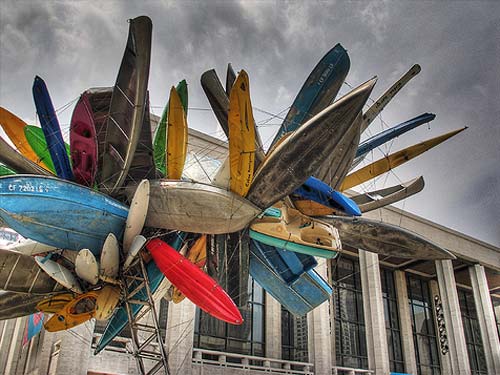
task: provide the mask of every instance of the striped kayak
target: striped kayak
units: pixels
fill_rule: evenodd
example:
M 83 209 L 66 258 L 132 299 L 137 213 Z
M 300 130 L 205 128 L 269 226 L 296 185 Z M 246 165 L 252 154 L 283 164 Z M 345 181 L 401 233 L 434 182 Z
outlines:
M 311 73 L 300 90 L 275 137 L 271 145 L 272 148 L 284 134 L 297 130 L 303 124 L 327 107 L 335 98 L 350 68 L 350 60 L 346 50 L 338 43 L 320 60 Z
M 36 76 L 34 81 L 32 90 L 37 112 L 47 145 L 57 176 L 66 180 L 73 180 L 74 178 L 69 157 L 65 145 L 62 135 L 60 126 L 46 85 L 42 78 Z
M 417 144 L 404 149 L 389 155 L 384 158 L 377 161 L 352 173 L 345 178 L 340 188 L 341 191 L 344 191 L 355 186 L 359 185 L 403 164 L 443 142 L 449 138 L 465 130 L 467 126 Z
M 111 232 L 121 239 L 128 213 L 128 207 L 117 201 L 103 194 L 77 184 L 54 177 L 50 177 L 30 175 L 17 175 L 13 176 L 0 177 L 0 217 L 13 229 L 24 237 L 52 246 L 65 249 L 78 251 L 83 248 L 89 249 L 96 255 L 100 253 L 107 235 Z

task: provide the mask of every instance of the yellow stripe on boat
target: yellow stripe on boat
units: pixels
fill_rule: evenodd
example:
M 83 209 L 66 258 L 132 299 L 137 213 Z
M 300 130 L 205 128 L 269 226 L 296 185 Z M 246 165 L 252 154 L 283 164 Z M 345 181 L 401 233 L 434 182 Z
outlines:
M 167 139 L 166 162 L 167 175 L 165 176 L 169 179 L 180 179 L 184 168 L 186 158 L 188 133 L 186 117 L 180 98 L 174 86 L 171 87 L 170 94 L 168 114 Z
M 339 190 L 343 191 L 366 182 L 386 172 L 399 166 L 434 147 L 455 135 L 466 129 L 466 127 L 459 129 L 406 148 L 402 150 L 389 155 L 384 158 L 377 161 L 352 173 L 345 178 Z
M 255 152 L 255 135 L 254 121 L 249 90 L 249 80 L 246 72 L 243 69 L 239 74 L 231 90 L 230 97 L 228 118 L 229 134 L 230 181 L 230 190 L 244 198 L 247 194 L 252 182 L 254 172 Z

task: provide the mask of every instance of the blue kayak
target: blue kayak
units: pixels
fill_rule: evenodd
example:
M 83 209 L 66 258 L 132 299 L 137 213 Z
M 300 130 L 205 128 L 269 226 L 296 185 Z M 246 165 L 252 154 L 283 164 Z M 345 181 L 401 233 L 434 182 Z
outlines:
M 100 254 L 104 241 L 111 231 L 118 239 L 122 237 L 128 213 L 127 206 L 103 194 L 77 184 L 54 177 L 31 175 L 0 176 L 0 217 L 13 229 L 24 237 L 52 246 L 65 249 L 78 251 L 83 248 L 88 248 L 96 255 Z
M 350 67 L 350 60 L 346 50 L 338 43 L 324 56 L 312 71 L 296 97 L 274 139 L 271 145 L 271 149 L 281 137 L 287 133 L 294 131 L 304 123 L 332 103 L 341 87 L 348 72 Z
M 361 216 L 361 212 L 357 204 L 352 200 L 343 194 L 333 189 L 326 183 L 316 178 L 311 176 L 306 182 L 294 191 L 294 193 L 305 199 L 311 200 L 325 206 L 352 216 Z
M 317 262 L 313 256 L 308 255 L 285 250 L 274 247 L 255 240 L 251 240 L 251 245 L 252 251 L 259 254 L 261 258 L 266 259 L 267 263 L 271 266 L 274 272 L 278 275 L 289 285 L 295 282 L 301 275 L 317 266 Z
M 59 123 L 48 91 L 45 83 L 42 78 L 36 76 L 34 82 L 32 90 L 36 108 L 40 122 L 55 169 L 57 176 L 67 180 L 73 180 L 74 178 L 70 162 L 62 135 Z
M 289 285 L 278 275 L 274 271 L 272 266 L 267 259 L 261 256 L 258 251 L 254 251 L 255 247 L 251 245 L 250 258 L 250 273 L 256 282 L 260 285 L 282 305 L 292 313 L 299 316 L 306 314 L 324 302 L 328 300 L 332 292 L 331 286 L 316 272 L 312 269 L 302 273 L 293 283 Z
M 399 124 L 382 132 L 375 135 L 361 143 L 358 148 L 355 157 L 357 158 L 361 158 L 369 152 L 375 148 L 407 132 L 423 124 L 427 123 L 431 121 L 436 117 L 435 114 L 425 113 L 407 121 Z
M 100 338 L 94 353 L 96 355 L 100 352 L 125 328 L 129 321 L 126 307 L 123 305 L 117 309 L 112 317 L 108 322 L 103 334 Z M 150 290 L 153 294 L 157 290 L 164 278 L 163 273 L 159 270 L 154 261 L 151 260 L 146 266 L 146 269 L 149 281 Z M 179 250 L 185 237 L 185 233 L 180 232 L 175 234 L 175 236 L 169 243 L 174 249 Z M 147 301 L 147 292 L 145 288 L 142 288 L 138 293 L 134 295 L 134 300 Z M 137 316 L 143 305 L 139 304 L 131 304 L 132 315 L 133 317 Z M 136 289 L 140 284 L 140 281 L 133 281 L 128 287 L 128 292 L 130 293 Z

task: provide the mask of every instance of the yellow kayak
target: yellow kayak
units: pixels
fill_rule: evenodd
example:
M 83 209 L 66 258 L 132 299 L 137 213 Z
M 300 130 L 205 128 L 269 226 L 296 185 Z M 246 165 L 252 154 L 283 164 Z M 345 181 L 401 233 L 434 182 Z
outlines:
M 24 128 L 27 124 L 21 119 L 9 111 L 2 107 L 0 107 L 0 124 L 7 135 L 21 154 L 22 154 L 28 159 L 32 161 L 47 170 L 49 169 L 40 159 L 30 146 L 24 132 Z
M 230 92 L 228 120 L 229 132 L 230 183 L 231 191 L 243 197 L 247 195 L 249 189 L 252 182 L 254 169 L 255 155 L 255 132 L 254 121 L 249 90 L 249 80 L 246 72 L 243 69 L 239 74 Z
M 99 294 L 95 292 L 87 292 L 76 297 L 69 302 L 65 304 L 63 308 L 55 313 L 44 325 L 45 329 L 50 332 L 55 332 L 70 329 L 91 319 L 95 314 L 96 304 L 96 300 Z
M 441 143 L 451 137 L 466 129 L 466 127 L 445 134 L 420 143 L 409 147 L 389 155 L 384 158 L 377 161 L 352 173 L 345 178 L 340 188 L 340 191 L 344 191 L 355 186 L 359 185 L 401 165 L 410 160 Z
M 75 295 L 72 293 L 63 293 L 58 295 L 47 298 L 38 303 L 36 307 L 40 311 L 46 313 L 52 313 L 50 314 L 56 313 L 62 309 L 70 302 L 73 300 Z
M 181 178 L 186 158 L 188 133 L 186 117 L 180 98 L 174 86 L 171 87 L 170 94 L 168 113 L 167 140 L 166 160 L 167 178 L 177 180 Z
M 201 269 L 205 266 L 207 257 L 207 235 L 205 234 L 198 239 L 188 251 L 186 255 L 187 259 L 188 259 L 199 268 Z M 172 295 L 172 301 L 177 304 L 186 298 L 174 285 Z

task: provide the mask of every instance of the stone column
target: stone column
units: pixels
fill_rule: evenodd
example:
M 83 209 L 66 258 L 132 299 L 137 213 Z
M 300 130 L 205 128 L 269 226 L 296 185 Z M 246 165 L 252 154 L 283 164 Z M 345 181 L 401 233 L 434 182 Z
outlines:
M 265 356 L 268 358 L 282 359 L 282 355 L 281 348 L 282 344 L 281 337 L 281 304 L 268 293 L 266 293 L 265 296 Z
M 0 374 L 5 373 L 5 366 L 7 362 L 7 357 L 9 353 L 16 319 L 8 319 L 10 320 L 5 320 L 0 323 Z
M 169 302 L 166 339 L 166 346 L 168 354 L 169 366 L 172 374 L 192 375 L 192 354 L 194 339 L 194 329 L 196 306 L 186 298 L 181 302 L 177 304 Z
M 401 271 L 395 271 L 394 274 L 397 298 L 401 336 L 402 348 L 405 368 L 405 372 L 409 374 L 417 374 L 417 370 L 416 357 L 413 336 L 411 316 L 405 272 Z
M 469 272 L 473 291 L 475 306 L 479 323 L 486 362 L 489 375 L 493 375 L 500 374 L 500 345 L 495 318 L 485 271 L 483 266 L 478 264 L 468 268 Z
M 376 375 L 388 375 L 390 371 L 388 348 L 384 314 L 384 307 L 382 293 L 378 255 L 374 253 L 359 250 L 360 272 L 362 287 L 364 316 L 365 322 L 369 369 L 374 370 Z
M 332 374 L 332 358 L 331 333 L 330 327 L 329 306 L 328 302 L 325 302 L 312 311 L 308 313 L 308 325 L 309 357 L 309 362 L 314 363 L 314 374 Z M 318 258 L 318 266 L 314 269 L 325 279 L 327 279 L 327 263 L 325 259 Z
M 451 372 L 455 375 L 467 375 L 471 374 L 470 366 L 466 344 L 464 331 L 455 280 L 453 266 L 451 260 L 439 260 L 435 262 L 438 281 L 445 321 L 449 346 L 449 354 L 451 365 Z
M 442 299 L 440 293 L 438 284 L 436 280 L 431 280 L 429 283 L 431 294 L 433 301 L 433 313 L 435 325 L 435 333 L 438 341 L 437 346 L 438 344 L 438 352 L 440 357 L 441 369 L 441 374 L 452 374 L 451 365 L 451 357 L 449 353 L 443 354 L 440 349 L 438 325 L 436 317 L 434 296 L 438 295 Z
M 22 345 L 22 337 L 25 321 L 25 317 L 21 318 L 16 318 L 15 322 L 11 337 L 8 343 L 9 347 L 4 370 L 5 374 L 16 374 L 17 370 L 18 361 L 21 355 Z

